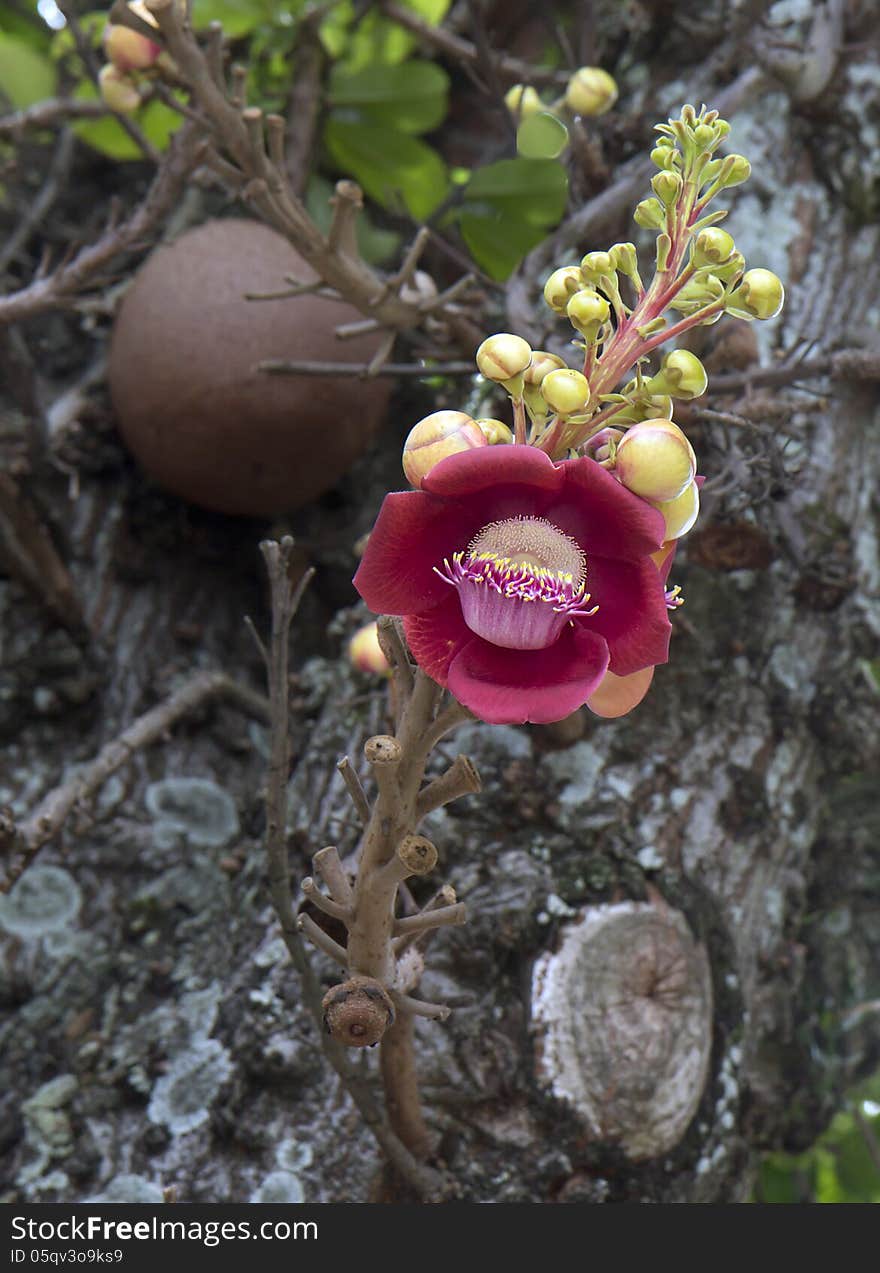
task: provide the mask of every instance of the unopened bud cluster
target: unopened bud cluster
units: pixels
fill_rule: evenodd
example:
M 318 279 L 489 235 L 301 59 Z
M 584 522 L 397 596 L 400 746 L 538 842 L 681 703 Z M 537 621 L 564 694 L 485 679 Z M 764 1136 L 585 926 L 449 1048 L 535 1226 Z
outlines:
M 121 24 L 108 23 L 104 30 L 102 42 L 108 61 L 99 71 L 99 87 L 102 98 L 110 109 L 120 114 L 129 114 L 138 109 L 142 101 L 140 87 L 151 70 L 163 59 L 168 60 L 161 46 L 146 35 Z M 142 0 L 129 0 L 127 8 L 145 24 L 158 30 L 158 24 Z
M 784 294 L 781 280 L 764 268 L 748 268 L 730 233 L 718 225 L 726 213 L 706 210 L 717 193 L 746 181 L 751 169 L 743 155 L 716 155 L 730 128 L 714 111 L 685 107 L 679 118 L 657 128 L 661 135 L 651 154 L 657 169 L 650 196 L 636 208 L 636 223 L 657 231 L 654 275 L 647 285 L 641 278 L 637 247 L 629 241 L 586 253 L 579 262 L 562 263 L 545 279 L 544 298 L 551 310 L 571 326 L 573 346 L 584 355 L 574 367 L 556 352 L 534 349 L 519 334 L 499 333 L 486 339 L 475 353 L 480 374 L 506 392 L 513 406 L 514 430 L 498 420 L 476 420 L 459 412 L 436 412 L 415 426 L 405 444 L 404 467 L 411 484 L 418 487 L 435 463 L 459 451 L 513 442 L 534 445 L 556 461 L 587 455 L 631 492 L 663 513 L 667 543 L 690 531 L 699 513 L 699 479 L 694 449 L 673 418 L 674 404 L 700 398 L 708 388 L 707 374 L 698 357 L 687 349 L 671 347 L 656 364 L 653 351 L 695 326 L 717 322 L 725 312 L 748 320 L 771 318 L 782 308 Z M 566 97 L 569 110 L 588 113 L 587 87 L 601 83 L 583 70 L 572 78 Z M 508 105 L 522 113 L 543 108 L 533 91 L 518 86 L 508 96 Z

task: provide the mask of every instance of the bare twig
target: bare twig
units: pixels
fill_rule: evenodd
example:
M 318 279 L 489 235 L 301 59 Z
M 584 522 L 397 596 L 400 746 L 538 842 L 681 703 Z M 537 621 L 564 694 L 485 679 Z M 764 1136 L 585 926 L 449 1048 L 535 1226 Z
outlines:
M 470 67 L 477 67 L 480 62 L 480 52 L 475 45 L 439 26 L 432 25 L 420 17 L 417 13 L 390 0 L 382 0 L 381 8 L 385 15 L 418 37 L 425 43 L 456 61 Z M 512 82 L 565 85 L 570 77 L 570 72 L 550 70 L 536 67 L 509 56 L 493 52 L 492 58 L 496 72 Z
M 400 331 L 420 325 L 422 317 L 417 306 L 391 294 L 375 303 L 383 288 L 382 281 L 358 255 L 333 250 L 319 230 L 289 182 L 284 165 L 278 165 L 281 137 L 279 126 L 274 123 L 270 132 L 272 154 L 266 154 L 261 138 L 257 138 L 254 117 L 245 118 L 221 90 L 186 18 L 181 16 L 173 0 L 146 0 L 183 81 L 187 84 L 205 118 L 215 142 L 244 178 L 243 195 L 258 214 L 287 238 L 312 267 L 330 285 L 365 314 L 374 314 L 384 327 Z
M 0 558 L 9 570 L 35 595 L 42 600 L 54 617 L 77 636 L 85 634 L 85 623 L 78 597 L 68 571 L 58 554 L 50 536 L 38 514 L 16 483 L 9 475 L 0 472 Z
M 30 203 L 20 222 L 0 251 L 0 275 L 16 256 L 52 206 L 67 177 L 74 149 L 74 135 L 69 128 L 65 128 L 58 139 L 46 178 L 40 190 Z
M 43 101 L 0 118 L 0 138 L 19 139 L 26 130 L 52 128 L 60 123 L 78 119 L 100 118 L 111 113 L 102 101 L 72 99 L 68 98 L 56 98 Z
M 353 803 L 361 819 L 362 823 L 366 824 L 369 820 L 371 810 L 369 802 L 358 775 L 347 756 L 337 762 L 337 768 L 345 783 Z
M 203 158 L 191 124 L 184 124 L 163 161 L 143 203 L 120 225 L 111 224 L 97 242 L 80 250 L 71 260 L 61 264 L 50 273 L 39 276 L 27 287 L 0 298 L 0 324 L 31 318 L 63 303 L 90 283 L 99 272 L 123 252 L 143 247 L 177 200 L 190 173 Z
M 367 378 L 369 374 L 369 365 L 361 363 L 337 363 L 307 360 L 266 360 L 257 364 L 257 369 L 267 374 L 285 375 L 338 376 Z M 474 362 L 439 362 L 434 365 L 386 363 L 373 374 L 424 379 L 438 376 L 463 377 L 476 375 Z
M 185 685 L 135 721 L 121 734 L 105 746 L 89 764 L 46 795 L 35 811 L 16 831 L 15 842 L 18 853 L 0 886 L 0 891 L 7 892 L 28 866 L 43 846 L 58 835 L 71 812 L 91 801 L 109 777 L 128 762 L 134 754 L 162 738 L 179 719 L 212 699 L 226 698 L 248 713 L 266 720 L 268 713 L 268 703 L 264 698 L 219 672 L 203 672 L 192 677 Z
M 321 990 L 299 934 L 300 925 L 314 943 L 335 960 L 344 963 L 348 955 L 306 916 L 299 916 L 299 924 L 294 914 L 287 851 L 287 775 L 289 751 L 288 722 L 288 655 L 290 626 L 307 578 L 294 587 L 289 574 L 294 543 L 290 536 L 278 541 L 264 541 L 261 546 L 269 577 L 272 605 L 272 633 L 269 656 L 270 724 L 270 759 L 267 792 L 267 850 L 270 892 L 286 946 L 303 985 L 305 1000 L 319 1029 L 323 1052 L 342 1081 L 365 1122 L 399 1174 L 423 1199 L 438 1200 L 446 1195 L 447 1185 L 443 1177 L 418 1161 L 381 1114 L 366 1081 L 354 1071 L 343 1048 L 324 1032 Z

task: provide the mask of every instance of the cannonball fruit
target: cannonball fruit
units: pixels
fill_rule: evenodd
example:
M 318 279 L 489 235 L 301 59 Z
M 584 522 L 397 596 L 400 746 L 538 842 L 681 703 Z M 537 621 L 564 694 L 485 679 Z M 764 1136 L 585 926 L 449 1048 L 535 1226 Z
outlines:
M 195 505 L 230 514 L 270 516 L 300 507 L 330 488 L 368 445 L 386 413 L 390 390 L 388 378 L 272 375 L 256 370 L 262 360 L 281 359 L 368 363 L 379 343 L 375 333 L 340 342 L 335 328 L 363 317 L 347 303 L 306 295 L 266 301 L 248 301 L 244 295 L 284 290 L 286 275 L 306 282 L 316 275 L 282 236 L 258 222 L 238 218 L 210 221 L 155 250 L 136 276 L 116 319 L 109 356 L 109 385 L 120 434 L 143 470 L 161 486 Z

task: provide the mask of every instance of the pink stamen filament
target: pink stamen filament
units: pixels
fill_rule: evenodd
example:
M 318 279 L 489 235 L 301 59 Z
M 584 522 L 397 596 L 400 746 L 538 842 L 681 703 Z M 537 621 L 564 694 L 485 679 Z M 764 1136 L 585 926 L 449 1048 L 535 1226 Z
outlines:
M 591 598 L 584 583 L 574 588 L 571 576 L 561 572 L 554 573 L 548 570 L 488 554 L 475 555 L 459 552 L 453 554 L 451 564 L 448 558 L 443 559 L 444 570 L 433 567 L 438 576 L 450 585 L 458 587 L 464 582 L 484 583 L 500 595 L 515 601 L 540 601 L 551 604 L 555 613 L 565 613 L 571 619 L 593 616 L 598 610 L 598 605 L 587 608 Z

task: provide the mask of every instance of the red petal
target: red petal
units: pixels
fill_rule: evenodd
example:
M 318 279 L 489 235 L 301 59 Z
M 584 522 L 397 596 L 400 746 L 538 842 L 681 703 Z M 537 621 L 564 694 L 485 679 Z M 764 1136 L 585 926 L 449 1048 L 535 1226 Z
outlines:
M 598 685 L 608 666 L 608 649 L 603 639 L 593 632 L 570 626 L 554 645 L 539 651 L 517 651 L 494 646 L 479 638 L 474 638 L 453 658 L 448 675 L 448 686 L 452 694 L 480 719 L 494 724 L 547 723 L 563 719 L 582 705 Z
M 652 666 L 623 677 L 617 676 L 609 670 L 598 687 L 587 700 L 587 706 L 594 714 L 607 719 L 616 718 L 627 714 L 642 701 L 651 685 L 655 670 Z
M 547 516 L 580 543 L 585 549 L 589 559 L 590 554 L 634 560 L 656 551 L 664 541 L 665 521 L 662 514 L 624 487 L 595 461 L 586 456 L 564 462 L 559 466 L 564 482 L 561 499 L 548 507 Z
M 444 558 L 465 547 L 482 522 L 462 507 L 416 491 L 386 495 L 353 583 L 369 608 L 377 614 L 402 615 L 422 611 L 445 600 L 451 587 L 434 572 L 434 566 L 441 566 Z
M 422 490 L 437 495 L 462 498 L 492 488 L 514 485 L 530 486 L 546 492 L 559 492 L 563 486 L 560 468 L 554 464 L 546 453 L 528 445 L 501 444 L 469 450 L 452 455 L 439 462 L 422 481 Z
M 579 621 L 605 638 L 610 651 L 610 668 L 616 675 L 626 676 L 643 668 L 667 661 L 671 627 L 665 602 L 665 590 L 660 576 L 651 559 L 633 562 L 594 557 L 588 561 L 587 586 L 594 604 L 599 606 L 596 615 Z
M 404 631 L 411 653 L 416 661 L 430 677 L 442 685 L 446 685 L 448 668 L 452 660 L 473 637 L 462 616 L 458 592 L 446 585 L 450 594 L 440 605 L 421 613 L 407 616 L 404 620 Z

